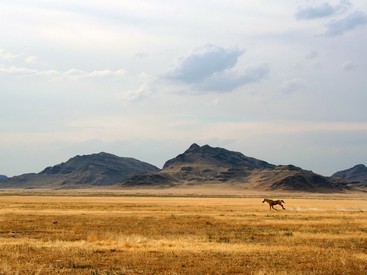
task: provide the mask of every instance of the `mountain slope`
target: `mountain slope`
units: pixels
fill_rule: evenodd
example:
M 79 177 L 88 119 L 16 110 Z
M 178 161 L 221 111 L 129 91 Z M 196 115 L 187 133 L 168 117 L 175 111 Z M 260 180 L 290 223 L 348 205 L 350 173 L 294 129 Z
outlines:
M 333 174 L 332 177 L 337 177 L 346 179 L 354 181 L 366 181 L 367 183 L 367 168 L 366 166 L 362 164 L 359 164 L 349 169 L 339 171 Z
M 167 169 L 171 169 L 176 167 L 180 167 L 192 164 L 195 164 L 195 166 L 213 166 L 233 168 L 270 168 L 274 166 L 264 161 L 249 157 L 246 156 L 241 153 L 227 150 L 222 148 L 216 147 L 214 148 L 208 145 L 200 146 L 194 143 L 183 153 L 172 159 L 167 161 L 163 166 L 163 170 Z
M 242 181 L 249 175 L 249 171 L 256 169 L 270 169 L 274 167 L 273 165 L 261 160 L 246 156 L 240 153 L 217 147 L 212 147 L 208 145 L 200 146 L 194 143 L 183 153 L 174 158 L 167 161 L 163 167 L 162 173 L 167 174 L 179 181 L 200 182 L 206 182 L 210 181 L 215 182 Z
M 245 156 L 241 153 L 227 150 L 222 148 L 214 148 L 208 145 L 200 146 L 194 143 L 183 153 L 167 161 L 164 165 L 162 171 L 155 173 L 149 173 L 133 177 L 124 182 L 122 186 L 168 186 L 191 184 L 198 184 L 212 182 L 243 181 L 241 180 L 248 175 L 248 170 L 255 169 L 267 169 L 275 166 L 263 161 Z
M 265 161 L 243 155 L 242 153 L 230 151 L 222 148 L 212 147 L 208 145 L 200 146 L 194 143 L 183 153 L 174 158 L 167 161 L 160 172 L 144 174 L 129 179 L 122 184 L 125 186 L 142 186 L 153 185 L 151 179 L 155 179 L 155 185 L 176 186 L 186 186 L 201 185 L 211 183 L 221 184 L 223 186 L 239 186 L 244 189 L 261 190 L 279 190 L 294 191 L 317 192 L 340 192 L 347 189 L 345 185 L 340 184 L 331 179 L 291 165 L 284 166 L 284 165 L 277 166 L 270 164 Z
M 112 185 L 121 182 L 130 177 L 147 172 L 156 172 L 160 170 L 153 165 L 131 158 L 125 158 L 102 152 L 103 153 L 87 155 L 73 157 L 64 163 L 49 167 L 37 174 L 27 174 L 11 178 L 5 181 L 7 186 L 22 187 L 37 187 L 42 186 L 46 187 L 69 186 L 89 186 Z
M 339 183 L 327 177 L 316 174 L 311 171 L 304 170 L 300 168 L 290 165 L 286 166 L 278 166 L 274 171 L 279 170 L 276 172 L 281 178 L 276 180 L 271 184 L 269 189 L 274 190 L 304 191 L 309 192 L 339 192 L 347 189 L 345 185 Z M 274 175 L 273 179 L 277 178 Z
M 360 185 L 351 185 L 349 180 L 333 177 L 325 177 L 292 165 L 274 165 L 262 160 L 246 156 L 241 153 L 217 147 L 212 147 L 208 145 L 200 146 L 194 143 L 187 150 L 166 162 L 161 170 L 154 166 L 132 158 L 123 158 L 107 153 L 103 153 L 73 157 L 67 161 L 47 168 L 37 174 L 26 174 L 6 179 L 0 180 L 0 187 L 21 188 L 86 188 L 94 186 L 105 186 L 118 185 L 124 187 L 149 187 L 154 188 L 206 186 L 214 185 L 221 188 L 234 188 L 238 190 L 279 191 L 316 192 L 343 192 L 347 190 L 365 190 L 365 181 Z M 361 174 L 365 167 L 360 166 L 347 173 L 348 177 L 355 177 L 355 173 Z

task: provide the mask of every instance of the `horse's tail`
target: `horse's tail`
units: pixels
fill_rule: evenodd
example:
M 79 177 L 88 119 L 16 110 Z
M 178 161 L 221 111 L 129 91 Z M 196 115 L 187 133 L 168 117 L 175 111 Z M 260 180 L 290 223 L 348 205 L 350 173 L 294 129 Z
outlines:
M 285 201 L 283 200 L 280 201 L 283 203 L 285 203 Z

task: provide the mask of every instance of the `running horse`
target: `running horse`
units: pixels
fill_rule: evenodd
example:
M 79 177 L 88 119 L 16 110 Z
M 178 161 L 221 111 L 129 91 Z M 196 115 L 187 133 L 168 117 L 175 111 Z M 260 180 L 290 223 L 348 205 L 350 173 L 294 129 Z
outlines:
M 282 203 L 286 203 L 282 200 L 273 200 L 265 198 L 262 202 L 262 203 L 267 202 L 269 204 L 270 210 L 271 212 L 271 208 L 272 208 L 277 211 L 276 207 L 275 209 L 274 206 L 275 205 L 280 205 L 283 209 L 284 211 L 285 209 Z

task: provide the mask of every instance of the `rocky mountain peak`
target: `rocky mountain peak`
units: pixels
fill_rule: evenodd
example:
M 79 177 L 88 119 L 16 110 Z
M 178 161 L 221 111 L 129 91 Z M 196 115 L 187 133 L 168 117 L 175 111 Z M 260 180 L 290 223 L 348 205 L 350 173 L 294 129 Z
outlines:
M 193 152 L 199 150 L 201 148 L 198 144 L 194 143 L 184 152 L 186 153 Z
M 84 184 L 103 185 L 120 182 L 129 177 L 147 172 L 156 172 L 160 170 L 152 165 L 132 158 L 124 157 L 119 157 L 115 155 L 103 152 L 95 154 L 87 155 L 78 155 L 72 158 L 67 161 L 54 166 L 48 167 L 38 174 L 40 175 L 59 176 L 67 177 L 66 178 L 65 182 L 75 184 L 86 183 Z
M 195 164 L 196 165 L 203 165 L 232 168 L 234 167 L 241 168 L 272 168 L 273 166 L 267 162 L 246 156 L 241 153 L 217 147 L 212 147 L 208 145 L 200 146 L 194 142 L 184 153 L 166 162 L 163 169 L 170 167 Z
M 361 181 L 367 181 L 367 167 L 363 164 L 359 164 L 352 167 L 352 168 L 340 171 L 337 172 L 332 175 L 332 177 L 337 177 L 346 179 L 350 180 Z
M 359 164 L 355 166 L 352 168 L 355 172 L 365 172 L 367 171 L 367 167 L 363 164 Z

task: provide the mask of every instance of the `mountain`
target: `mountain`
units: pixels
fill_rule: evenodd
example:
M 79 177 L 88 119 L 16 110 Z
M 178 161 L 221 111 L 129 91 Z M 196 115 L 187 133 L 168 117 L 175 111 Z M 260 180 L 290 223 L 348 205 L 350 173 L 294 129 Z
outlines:
M 342 178 L 353 181 L 367 182 L 367 168 L 366 166 L 362 164 L 359 164 L 349 169 L 344 170 L 336 172 L 331 176 L 334 178 L 339 177 L 337 178 Z
M 213 181 L 221 182 L 234 181 L 242 181 L 242 179 L 248 176 L 249 172 L 254 169 L 270 169 L 274 167 L 273 165 L 261 160 L 246 156 L 240 153 L 217 147 L 212 147 L 208 145 L 200 146 L 194 143 L 183 153 L 168 161 L 164 164 L 162 172 L 169 175 L 179 180 L 204 182 Z
M 7 186 L 22 187 L 63 187 L 80 186 L 103 186 L 116 184 L 130 177 L 147 172 L 156 172 L 160 170 L 153 165 L 131 158 L 120 157 L 102 152 L 101 153 L 81 156 L 76 156 L 68 160 L 67 162 L 46 168 L 38 174 L 27 174 L 10 178 L 4 182 Z
M 4 175 L 0 175 L 0 180 L 4 180 L 8 178 L 8 177 Z
M 221 189 L 268 191 L 324 192 L 342 192 L 350 190 L 366 190 L 367 186 L 366 182 L 351 185 L 351 179 L 367 179 L 362 176 L 367 167 L 361 165 L 336 174 L 332 177 L 325 177 L 293 165 L 274 165 L 262 160 L 246 156 L 242 153 L 228 150 L 223 148 L 206 145 L 200 146 L 194 142 L 187 150 L 166 162 L 162 170 L 150 164 L 131 158 L 118 157 L 104 152 L 90 155 L 76 156 L 63 163 L 48 167 L 39 173 L 27 174 L 0 180 L 0 188 L 86 188 L 94 186 L 110 186 L 126 188 L 147 187 L 153 188 L 186 187 L 209 187 L 214 185 Z
M 238 180 L 247 175 L 249 169 L 262 168 L 270 168 L 274 166 L 264 161 L 253 158 L 244 156 L 242 153 L 230 151 L 222 148 L 213 148 L 208 145 L 200 146 L 194 143 L 183 153 L 167 161 L 160 172 L 156 173 L 147 173 L 132 177 L 124 182 L 122 186 L 164 186 L 168 187 L 178 185 L 207 183 L 210 182 L 222 182 Z
M 241 153 L 207 145 L 201 146 L 193 143 L 185 152 L 166 162 L 160 172 L 143 174 L 138 176 L 132 177 L 122 183 L 123 186 L 148 186 L 157 185 L 169 187 L 174 186 L 185 186 L 204 185 L 210 183 L 220 184 L 224 186 L 236 186 L 244 189 L 259 190 L 281 190 L 294 191 L 317 192 L 341 192 L 348 188 L 344 185 L 339 183 L 331 179 L 300 168 L 292 165 L 274 165 L 262 160 L 246 156 Z
M 351 168 L 337 172 L 332 175 L 332 179 L 333 179 L 337 181 L 343 181 L 346 186 L 355 190 L 357 190 L 365 192 L 367 191 L 367 168 L 364 164 L 359 164 Z
M 324 193 L 331 192 L 340 192 L 348 190 L 347 186 L 331 179 L 315 173 L 311 171 L 301 169 L 292 165 L 285 166 L 278 166 L 273 169 L 271 174 L 274 174 L 267 178 L 263 174 L 263 179 L 265 179 L 271 183 L 268 189 L 273 190 L 278 190 L 299 191 Z
M 225 149 L 216 147 L 214 148 L 208 145 L 200 146 L 194 143 L 183 153 L 172 159 L 167 161 L 164 165 L 162 169 L 170 169 L 185 166 L 191 164 L 198 166 L 213 166 L 233 168 L 270 168 L 274 166 L 264 161 L 259 160 L 254 158 L 244 156 L 242 153 L 230 151 Z

